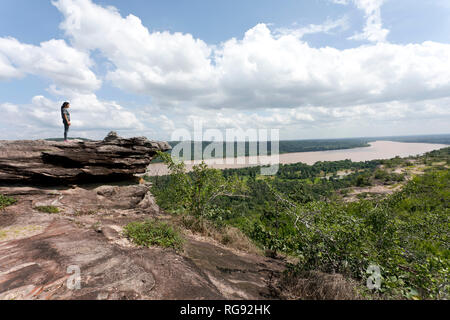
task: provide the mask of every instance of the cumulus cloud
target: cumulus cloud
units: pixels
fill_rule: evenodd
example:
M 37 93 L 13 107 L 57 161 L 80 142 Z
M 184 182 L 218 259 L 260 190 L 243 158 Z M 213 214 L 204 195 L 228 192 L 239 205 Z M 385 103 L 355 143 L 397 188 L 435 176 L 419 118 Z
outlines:
M 134 15 L 122 16 L 116 8 L 97 5 L 90 0 L 60 0 L 52 2 L 63 15 L 62 27 L 69 43 L 63 40 L 51 40 L 36 46 L 24 44 L 13 38 L 0 38 L 0 80 L 35 74 L 50 78 L 55 83 L 47 90 L 53 97 L 35 96 L 29 105 L 19 107 L 31 115 L 31 124 L 56 128 L 61 125 L 55 96 L 72 101 L 75 126 L 85 131 L 115 129 L 133 132 L 165 132 L 168 137 L 174 129 L 196 120 L 204 120 L 210 128 L 249 127 L 278 127 L 291 132 L 348 123 L 386 122 L 391 120 L 408 121 L 412 117 L 433 118 L 450 116 L 446 110 L 450 98 L 450 45 L 434 42 L 404 45 L 393 44 L 386 41 L 387 30 L 382 27 L 380 9 L 384 0 L 331 0 L 342 5 L 352 3 L 365 12 L 367 23 L 362 33 L 354 35 L 353 39 L 366 39 L 373 43 L 343 50 L 329 47 L 313 48 L 302 37 L 307 34 L 339 31 L 348 29 L 348 21 L 345 17 L 303 27 L 272 30 L 267 24 L 261 23 L 248 30 L 242 37 L 229 39 L 220 44 L 210 45 L 189 34 L 151 31 Z M 94 93 L 102 84 L 100 78 L 129 93 L 151 96 L 152 106 L 128 109 L 113 101 L 103 101 Z M 98 52 L 111 65 L 104 77 L 96 75 L 91 55 Z M 16 109 L 9 105 L 10 114 Z M 0 105 L 4 111 L 8 105 Z
M 275 39 L 266 25 L 260 24 L 247 32 L 243 40 L 239 41 L 234 39 L 226 42 L 221 51 L 217 52 L 216 61 L 217 67 L 221 70 L 220 89 L 223 97 L 218 104 L 223 106 L 266 107 L 292 107 L 313 105 L 336 106 L 355 105 L 363 103 L 384 102 L 394 100 L 413 100 L 442 95 L 447 95 L 446 90 L 450 89 L 449 64 L 450 45 L 429 42 L 422 44 L 404 46 L 384 43 L 344 50 L 338 50 L 330 47 L 315 49 L 290 34 Z
M 211 91 L 210 85 L 214 78 L 214 69 L 209 58 L 211 54 L 211 49 L 203 40 L 195 39 L 189 34 L 162 32 L 151 32 L 143 26 L 139 18 L 133 15 L 123 18 L 115 8 L 111 7 L 105 8 L 95 4 L 88 0 L 60 0 L 52 3 L 63 13 L 65 19 L 60 26 L 70 38 L 75 48 L 86 50 L 93 50 L 98 49 L 115 65 L 116 69 L 108 73 L 107 78 L 115 83 L 118 87 L 135 92 L 148 94 L 156 97 L 163 96 L 171 96 L 173 92 L 182 97 L 188 97 L 194 92 L 198 95 L 207 93 Z
M 7 80 L 15 78 L 19 78 L 23 75 L 22 74 L 15 66 L 14 67 L 7 57 L 0 52 L 0 80 Z
M 0 109 L 2 113 L 2 115 L 17 115 L 19 112 L 19 107 L 16 105 L 9 103 L 2 103 L 4 104 L 0 104 Z
M 114 101 L 107 101 L 99 100 L 95 94 L 81 94 L 77 93 L 70 97 L 71 110 L 70 111 L 73 116 L 73 126 L 82 131 L 97 130 L 142 130 L 143 126 L 134 113 L 130 112 Z M 42 96 L 37 96 L 32 99 L 31 109 L 30 112 L 36 120 L 40 121 L 47 126 L 61 127 L 61 120 L 60 109 L 54 106 L 60 106 L 58 102 L 50 100 Z
M 102 138 L 111 130 L 118 130 L 124 132 L 131 131 L 135 133 L 145 129 L 144 125 L 138 118 L 136 114 L 125 109 L 114 101 L 107 101 L 99 100 L 95 94 L 82 94 L 74 91 L 73 96 L 69 96 L 71 105 L 72 124 L 71 135 Z M 0 124 L 3 129 L 2 137 L 8 137 L 8 127 L 14 126 L 15 128 L 22 127 L 22 131 L 30 136 L 45 137 L 60 137 L 62 128 L 62 121 L 60 111 L 61 102 L 53 100 L 41 95 L 32 98 L 30 103 L 21 105 L 17 105 L 9 103 L 0 104 L 0 110 L 2 117 L 0 120 Z M 17 132 L 19 136 L 21 132 Z
M 32 74 L 46 77 L 51 79 L 59 86 L 64 87 L 68 87 L 82 91 L 89 91 L 98 89 L 102 83 L 90 69 L 93 63 L 88 54 L 75 49 L 67 44 L 64 40 L 52 40 L 44 42 L 37 46 L 21 43 L 17 39 L 4 37 L 0 39 L 0 78 L 12 78 L 27 74 Z
M 346 106 L 402 100 L 420 100 L 447 95 L 450 85 L 449 45 L 429 42 L 404 46 L 381 42 L 346 50 L 340 50 L 328 47 L 322 48 L 312 48 L 298 36 L 298 30 L 285 30 L 281 33 L 271 31 L 266 24 L 259 24 L 246 32 L 242 40 L 233 38 L 214 48 L 188 34 L 149 31 L 136 16 L 122 17 L 116 9 L 97 5 L 88 0 L 59 0 L 54 3 L 63 14 L 65 18 L 61 26 L 76 48 L 80 50 L 99 50 L 115 66 L 106 77 L 120 88 L 129 92 L 149 94 L 160 105 L 174 107 L 182 105 L 187 107 L 251 109 L 272 108 L 293 108 L 301 106 Z M 357 6 L 365 10 L 368 15 L 378 14 L 383 0 L 354 0 Z M 332 23 L 321 30 L 334 28 Z
M 22 43 L 16 39 L 9 37 L 1 37 L 0 42 L 0 80 L 6 80 L 23 77 L 30 74 L 50 79 L 54 83 L 46 90 L 52 95 L 71 102 L 74 119 L 73 123 L 81 136 L 83 132 L 92 131 L 102 132 L 108 130 L 142 130 L 144 127 L 135 114 L 113 101 L 99 100 L 94 92 L 101 87 L 102 82 L 91 69 L 95 65 L 88 52 L 72 47 L 63 40 L 51 40 L 42 42 L 39 46 Z M 17 105 L 6 103 L 0 105 L 0 109 L 4 116 L 0 121 L 4 130 L 2 136 L 8 136 L 7 128 L 13 126 L 22 127 L 22 131 L 34 136 L 39 132 L 46 132 L 46 135 L 56 133 L 61 124 L 60 106 L 62 102 L 39 95 L 32 98 L 30 104 Z
M 394 101 L 389 103 L 367 104 L 348 107 L 325 107 L 319 106 L 288 109 L 267 109 L 256 113 L 248 112 L 238 112 L 234 110 L 224 109 L 219 112 L 205 111 L 189 115 L 182 119 L 188 119 L 187 123 L 202 122 L 205 128 L 216 128 L 220 129 L 235 128 L 241 129 L 256 128 L 277 128 L 281 130 L 284 139 L 315 138 L 323 138 L 353 136 L 378 136 L 394 134 L 415 134 L 432 133 L 433 129 L 444 130 L 448 125 L 448 120 L 450 116 L 450 110 L 448 106 L 450 102 L 450 98 L 443 98 L 411 103 Z M 417 124 L 421 129 L 417 132 Z

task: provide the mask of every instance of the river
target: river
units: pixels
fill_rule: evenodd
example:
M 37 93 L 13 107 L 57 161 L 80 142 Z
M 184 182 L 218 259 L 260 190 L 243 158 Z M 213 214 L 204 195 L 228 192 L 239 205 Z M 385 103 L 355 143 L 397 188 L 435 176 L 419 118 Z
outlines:
M 424 153 L 443 148 L 448 146 L 441 144 L 417 143 L 409 143 L 386 141 L 369 142 L 370 146 L 360 148 L 337 150 L 309 152 L 287 153 L 279 155 L 279 164 L 289 164 L 302 162 L 311 165 L 319 161 L 336 161 L 348 159 L 356 162 L 361 161 L 368 161 L 378 159 L 390 159 L 397 156 L 404 157 L 424 154 Z M 239 158 L 215 159 L 208 159 L 204 161 L 211 167 L 219 169 L 248 167 L 251 166 L 265 164 L 263 159 L 260 163 L 261 158 L 255 157 L 237 157 Z M 160 163 L 150 164 L 147 174 L 153 176 L 168 174 L 168 169 L 164 164 Z M 201 161 L 190 162 L 192 161 L 186 161 L 186 167 L 190 171 L 193 166 Z

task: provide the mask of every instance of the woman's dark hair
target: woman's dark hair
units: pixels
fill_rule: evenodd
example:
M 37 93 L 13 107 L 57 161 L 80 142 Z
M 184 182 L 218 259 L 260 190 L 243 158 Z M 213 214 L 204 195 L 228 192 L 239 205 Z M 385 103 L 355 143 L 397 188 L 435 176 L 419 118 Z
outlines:
M 68 107 L 66 106 L 69 105 L 69 102 L 64 102 L 61 107 L 61 109 Z

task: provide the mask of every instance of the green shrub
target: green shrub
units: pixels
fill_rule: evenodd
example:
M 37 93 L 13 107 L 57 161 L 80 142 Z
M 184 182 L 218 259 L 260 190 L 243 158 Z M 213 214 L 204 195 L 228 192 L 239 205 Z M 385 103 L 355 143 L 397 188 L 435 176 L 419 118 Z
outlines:
M 380 267 L 382 279 L 382 286 L 378 292 L 387 298 L 403 297 L 410 299 L 441 299 L 448 298 L 448 291 L 441 289 L 448 284 L 448 272 L 450 268 L 449 231 L 449 209 L 450 171 L 431 172 L 415 178 L 405 186 L 403 190 L 381 201 L 365 200 L 348 204 L 316 202 L 294 208 L 296 215 L 302 218 L 295 233 L 284 235 L 280 233 L 277 240 L 284 244 L 294 244 L 293 249 L 297 249 L 297 256 L 301 258 L 298 267 L 301 271 L 317 270 L 328 273 L 341 273 L 365 283 L 367 277 L 366 270 L 369 265 L 374 264 Z M 296 222 L 296 216 L 292 215 L 292 223 Z M 298 241 L 292 241 L 291 237 L 296 237 Z
M 59 213 L 60 211 L 57 207 L 53 206 L 38 206 L 34 208 L 40 212 L 47 213 Z
M 372 186 L 372 183 L 369 175 L 365 174 L 359 174 L 356 178 L 355 184 L 357 187 L 361 187 Z
M 154 245 L 169 248 L 173 248 L 176 250 L 181 250 L 183 245 L 183 239 L 177 230 L 167 223 L 154 220 L 148 220 L 144 222 L 132 222 L 125 226 L 124 230 L 125 236 L 132 240 L 137 245 L 149 247 Z
M 8 206 L 15 204 L 18 201 L 12 198 L 1 195 L 0 196 L 0 210 L 1 210 Z
M 267 205 L 273 210 L 260 210 L 260 221 L 253 223 L 250 237 L 265 248 L 288 253 L 296 256 L 300 259 L 297 267 L 300 272 L 318 271 L 329 273 L 339 273 L 365 284 L 369 276 L 366 269 L 371 265 L 379 266 L 382 279 L 381 288 L 375 292 L 385 298 L 430 299 L 448 299 L 448 272 L 450 268 L 449 231 L 449 208 L 450 172 L 446 170 L 431 172 L 413 179 L 402 190 L 383 200 L 362 200 L 352 203 L 347 203 L 316 201 L 303 204 L 293 202 L 285 195 L 278 193 L 276 202 Z
M 204 162 L 192 167 L 192 172 L 188 173 L 183 162 L 178 163 L 174 161 L 170 155 L 165 153 L 159 152 L 159 156 L 169 168 L 170 172 L 169 181 L 155 179 L 152 191 L 161 207 L 174 213 L 186 212 L 197 217 L 202 217 L 219 220 L 226 211 L 216 207 L 214 203 L 225 197 L 244 197 L 245 187 L 244 181 L 235 175 L 226 178 L 220 170 L 208 168 Z M 164 185 L 161 189 L 161 184 Z

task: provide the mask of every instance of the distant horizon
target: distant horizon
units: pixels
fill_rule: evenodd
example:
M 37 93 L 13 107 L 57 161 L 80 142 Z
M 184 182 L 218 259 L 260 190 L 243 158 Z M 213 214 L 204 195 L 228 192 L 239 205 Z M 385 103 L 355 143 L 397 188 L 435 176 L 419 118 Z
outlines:
M 443 136 L 449 136 L 450 138 L 450 133 L 441 133 L 437 134 L 425 134 L 403 135 L 398 135 L 376 136 L 366 136 L 354 137 L 332 138 L 323 138 L 301 139 L 280 139 L 279 142 L 286 141 L 313 141 L 340 140 L 361 139 L 394 138 L 420 137 Z M 200 142 L 195 140 L 172 140 L 162 139 L 162 140 L 170 143 L 171 142 L 189 141 L 194 142 Z M 75 140 L 79 139 L 86 140 L 91 140 L 95 141 L 95 139 L 91 139 L 82 137 L 69 137 L 69 140 Z M 48 138 L 37 139 L 39 140 L 63 140 L 63 138 L 50 137 Z M 234 140 L 237 142 L 247 142 L 250 140 Z M 213 142 L 215 141 L 209 140 L 205 140 L 202 142 Z M 139 137 L 140 135 L 135 136 Z M 143 137 L 150 138 L 145 136 Z
M 367 139 L 386 138 L 390 138 L 417 137 L 443 136 L 449 136 L 450 138 L 450 133 L 442 133 L 438 134 L 425 134 L 403 135 L 398 135 L 376 136 L 368 136 L 354 137 L 332 138 L 322 138 L 300 139 L 281 139 L 279 140 L 280 142 L 285 141 L 299 141 L 332 140 L 339 140 L 360 139 Z M 165 140 L 168 142 L 173 142 L 186 141 L 197 142 L 194 140 Z M 208 140 L 203 141 L 206 142 L 212 142 L 214 141 Z M 236 142 L 245 142 L 242 140 L 240 140 Z M 249 140 L 244 140 L 247 141 Z

